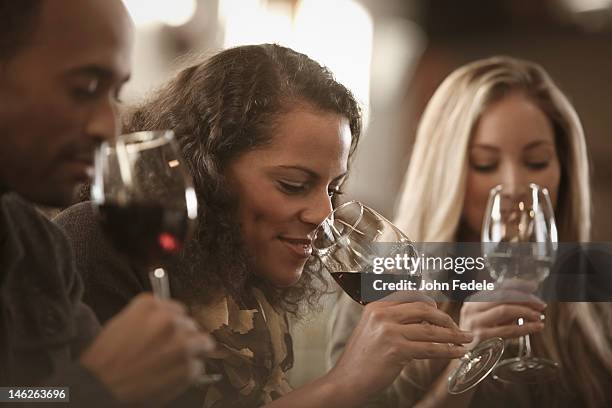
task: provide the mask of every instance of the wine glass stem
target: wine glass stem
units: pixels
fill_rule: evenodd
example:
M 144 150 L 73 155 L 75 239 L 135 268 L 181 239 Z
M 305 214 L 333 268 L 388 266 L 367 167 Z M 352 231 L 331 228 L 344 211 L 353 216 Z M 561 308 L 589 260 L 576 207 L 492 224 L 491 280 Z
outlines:
M 157 268 L 149 272 L 149 277 L 153 292 L 155 296 L 161 299 L 171 299 L 168 277 L 166 271 L 162 268 Z
M 157 268 L 149 272 L 149 278 L 155 296 L 161 299 L 170 299 L 171 297 L 168 275 L 164 268 Z M 196 380 L 196 384 L 201 386 L 215 383 L 221 380 L 223 376 L 219 374 L 206 374 L 205 367 L 204 365 L 202 372 Z M 205 365 L 205 361 L 203 358 L 202 360 Z
M 521 336 L 519 340 L 519 348 L 518 357 L 521 359 L 531 357 L 532 353 L 529 333 L 525 335 Z M 522 325 L 524 321 L 523 318 L 519 318 L 519 325 Z

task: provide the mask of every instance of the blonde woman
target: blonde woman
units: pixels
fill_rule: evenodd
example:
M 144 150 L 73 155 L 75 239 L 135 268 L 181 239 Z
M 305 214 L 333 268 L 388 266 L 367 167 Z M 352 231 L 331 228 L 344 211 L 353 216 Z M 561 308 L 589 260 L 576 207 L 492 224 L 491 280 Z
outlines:
M 417 242 L 471 242 L 480 240 L 480 230 L 489 189 L 498 184 L 522 185 L 532 182 L 547 187 L 551 193 L 561 241 L 588 241 L 590 232 L 590 196 L 587 154 L 582 126 L 574 109 L 543 69 L 536 64 L 507 57 L 496 57 L 470 63 L 453 72 L 440 86 L 428 104 L 419 127 L 412 157 L 397 210 L 395 223 Z M 599 407 L 612 405 L 612 366 L 611 307 L 603 303 L 508 304 L 477 302 L 443 304 L 439 305 L 458 321 L 461 328 L 475 333 L 474 344 L 490 337 L 516 338 L 524 332 L 531 333 L 536 355 L 560 362 L 561 373 L 558 381 L 544 385 L 530 386 L 503 385 L 490 377 L 466 394 L 451 396 L 447 391 L 447 376 L 457 363 L 427 360 L 407 365 L 384 397 L 384 405 L 452 407 L 582 406 Z M 335 359 L 360 312 L 358 306 L 343 297 L 338 304 L 332 325 L 331 360 Z M 522 327 L 514 323 L 520 316 L 528 316 L 528 322 Z M 540 323 L 539 315 L 545 311 L 547 324 Z

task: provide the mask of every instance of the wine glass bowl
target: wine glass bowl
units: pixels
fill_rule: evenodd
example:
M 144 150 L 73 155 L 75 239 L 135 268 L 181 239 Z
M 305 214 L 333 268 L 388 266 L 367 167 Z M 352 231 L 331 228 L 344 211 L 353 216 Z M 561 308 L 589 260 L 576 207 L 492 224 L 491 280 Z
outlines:
M 128 257 L 133 266 L 139 269 L 152 269 L 159 266 L 163 266 L 168 259 L 178 254 L 189 237 L 197 217 L 197 200 L 188 171 L 186 170 L 172 131 L 148 131 L 122 135 L 114 140 L 103 142 L 95 154 L 95 173 L 91 191 L 92 201 L 97 211 L 102 228 L 117 249 Z
M 407 270 L 395 268 L 386 268 L 384 273 L 378 273 L 373 266 L 374 259 L 383 256 L 405 256 L 414 257 L 418 256 L 417 251 L 409 239 L 395 226 L 374 210 L 356 201 L 350 201 L 336 208 L 319 226 L 314 233 L 313 242 L 313 251 L 319 258 L 333 278 L 345 291 L 352 299 L 363 305 L 383 297 L 387 293 L 378 293 L 367 289 L 371 280 L 375 278 L 391 282 L 395 282 L 401 279 L 408 279 L 418 286 L 421 278 L 421 268 Z
M 390 294 L 384 291 L 376 292 L 371 289 L 373 277 L 393 283 L 399 280 L 406 280 L 412 283 L 414 290 L 418 290 L 423 277 L 421 265 L 408 269 L 401 268 L 394 264 L 384 268 L 384 271 L 376 271 L 375 258 L 389 259 L 399 257 L 419 258 L 418 251 L 408 237 L 389 221 L 372 209 L 356 201 L 351 201 L 336 208 L 316 229 L 313 240 L 313 253 L 317 255 L 330 274 L 343 290 L 354 300 L 363 305 L 380 299 Z M 463 356 L 457 369 L 448 379 L 448 388 L 450 393 L 457 394 L 464 392 L 476 385 L 489 374 L 503 353 L 504 344 L 501 338 L 493 338 L 477 345 L 474 349 Z

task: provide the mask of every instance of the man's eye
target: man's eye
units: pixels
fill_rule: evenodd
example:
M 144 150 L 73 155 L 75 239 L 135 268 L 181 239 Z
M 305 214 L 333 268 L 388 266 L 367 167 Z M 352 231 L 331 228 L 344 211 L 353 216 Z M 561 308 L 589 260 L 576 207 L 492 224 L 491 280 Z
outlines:
M 295 183 L 283 181 L 279 181 L 279 185 L 284 192 L 291 194 L 295 194 L 303 192 L 305 188 L 305 184 L 303 183 Z
M 91 79 L 87 81 L 74 87 L 72 91 L 73 95 L 78 99 L 86 99 L 91 98 L 96 96 L 100 88 L 100 83 L 99 79 L 95 78 L 96 79 Z
M 73 96 L 77 99 L 80 100 L 86 100 L 91 98 L 95 96 L 95 93 L 92 93 L 87 90 L 86 90 L 78 88 L 72 91 Z

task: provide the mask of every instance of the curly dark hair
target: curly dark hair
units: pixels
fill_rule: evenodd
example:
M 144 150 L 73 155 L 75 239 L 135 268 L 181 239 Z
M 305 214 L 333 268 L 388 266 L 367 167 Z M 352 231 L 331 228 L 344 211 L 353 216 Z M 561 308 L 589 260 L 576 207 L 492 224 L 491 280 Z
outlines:
M 34 31 L 32 27 L 36 21 L 41 7 L 41 0 L 0 0 L 0 14 L 1 18 L 0 31 L 0 61 L 4 61 L 8 59 L 18 52 L 27 42 L 30 34 Z
M 264 289 L 272 303 L 291 313 L 298 313 L 301 305 L 315 306 L 320 293 L 328 289 L 320 263 L 312 258 L 307 264 L 300 280 L 295 286 L 285 289 L 272 288 L 249 271 L 250 262 L 241 238 L 240 225 L 236 222 L 237 199 L 227 187 L 224 175 L 226 165 L 241 154 L 269 143 L 277 117 L 304 102 L 323 111 L 341 114 L 348 119 L 352 137 L 350 156 L 354 153 L 361 131 L 361 111 L 359 105 L 349 90 L 334 79 L 330 71 L 305 55 L 275 44 L 261 44 L 236 47 L 222 51 L 205 61 L 187 67 L 146 102 L 130 111 L 126 118 L 124 132 L 146 130 L 173 129 L 192 175 L 200 206 L 198 226 L 193 240 L 188 244 L 173 276 L 173 291 L 185 302 L 195 301 L 202 302 L 205 296 L 211 296 L 223 289 L 240 301 L 249 294 L 248 288 L 254 286 Z

